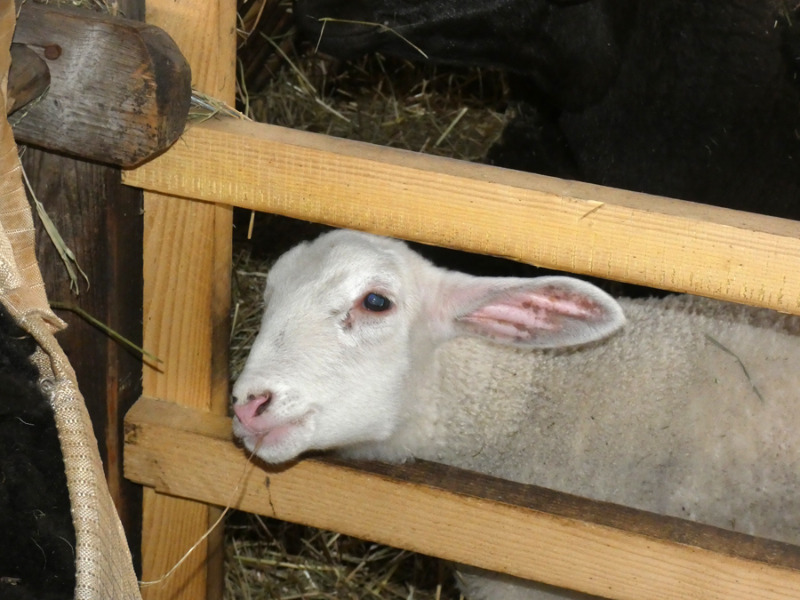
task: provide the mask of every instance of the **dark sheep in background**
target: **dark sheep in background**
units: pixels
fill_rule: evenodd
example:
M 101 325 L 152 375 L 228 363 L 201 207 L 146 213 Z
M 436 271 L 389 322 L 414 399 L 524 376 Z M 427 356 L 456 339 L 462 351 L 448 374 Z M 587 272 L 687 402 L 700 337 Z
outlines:
M 637 1 L 631 0 L 471 0 L 296 0 L 294 10 L 299 28 L 321 51 L 346 58 L 373 51 L 420 61 L 424 59 L 414 45 L 426 53 L 430 62 L 457 66 L 492 67 L 509 72 L 517 114 L 487 158 L 492 164 L 565 178 L 791 218 L 800 218 L 800 5 L 794 0 Z M 325 18 L 376 23 L 382 27 L 321 20 Z
M 0 305 L 0 597 L 4 600 L 67 600 L 74 597 L 75 583 L 75 532 L 71 514 L 65 470 L 52 407 L 37 385 L 38 371 L 29 358 L 36 348 L 36 342 L 17 325 L 5 309 Z

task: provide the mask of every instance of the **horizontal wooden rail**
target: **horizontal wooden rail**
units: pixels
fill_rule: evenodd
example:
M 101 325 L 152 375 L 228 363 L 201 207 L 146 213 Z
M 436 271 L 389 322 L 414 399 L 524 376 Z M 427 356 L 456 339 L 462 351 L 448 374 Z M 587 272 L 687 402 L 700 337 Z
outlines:
M 691 598 L 738 600 L 797 599 L 800 588 L 800 548 L 729 532 L 707 526 L 563 494 L 425 462 L 406 465 L 305 460 L 282 470 L 249 463 L 245 452 L 231 442 L 230 419 L 155 399 L 143 397 L 126 416 L 125 476 L 164 493 L 325 528 L 379 542 L 606 597 L 622 599 L 673 600 Z
M 239 206 L 337 226 L 364 230 L 442 246 L 511 258 L 540 266 L 762 306 L 800 315 L 800 277 L 795 276 L 800 262 L 800 223 L 762 216 L 430 156 L 266 125 L 230 119 L 192 126 L 169 151 L 143 166 L 124 174 L 125 183 L 170 195 Z

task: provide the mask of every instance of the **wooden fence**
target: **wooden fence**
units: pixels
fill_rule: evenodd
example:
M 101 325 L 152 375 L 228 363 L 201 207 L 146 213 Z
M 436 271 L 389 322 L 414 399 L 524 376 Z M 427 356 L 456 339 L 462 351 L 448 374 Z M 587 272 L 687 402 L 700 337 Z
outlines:
M 800 595 L 800 549 L 690 523 L 424 463 L 407 467 L 357 466 L 309 459 L 284 470 L 250 469 L 241 488 L 233 494 L 248 459 L 229 441 L 227 348 L 232 205 L 465 250 L 494 254 L 543 266 L 800 313 L 800 281 L 793 276 L 800 257 L 799 223 L 444 159 L 235 120 L 211 121 L 191 127 L 169 152 L 123 176 L 126 184 L 145 189 L 144 306 L 144 345 L 165 361 L 143 375 L 144 396 L 126 417 L 125 476 L 144 484 L 143 579 L 157 579 L 199 540 L 222 504 L 300 522 L 612 598 L 789 599 Z M 232 102 L 234 2 L 148 0 L 148 19 L 171 33 L 193 65 L 196 87 Z M 216 532 L 165 583 L 144 589 L 146 598 L 218 598 L 221 587 L 220 537 Z

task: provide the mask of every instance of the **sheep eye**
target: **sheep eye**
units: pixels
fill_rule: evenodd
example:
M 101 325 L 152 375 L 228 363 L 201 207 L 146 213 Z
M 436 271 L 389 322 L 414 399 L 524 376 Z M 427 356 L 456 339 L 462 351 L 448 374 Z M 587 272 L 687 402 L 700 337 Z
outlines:
M 391 306 L 391 302 L 388 298 L 376 293 L 368 293 L 363 300 L 363 307 L 367 310 L 375 312 L 382 312 L 388 310 Z

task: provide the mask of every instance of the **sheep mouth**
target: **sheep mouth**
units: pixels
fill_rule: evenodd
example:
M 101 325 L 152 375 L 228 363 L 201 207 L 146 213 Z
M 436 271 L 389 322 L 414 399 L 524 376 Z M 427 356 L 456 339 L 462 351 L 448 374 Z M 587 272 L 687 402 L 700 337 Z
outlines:
M 267 448 L 279 445 L 297 430 L 306 428 L 313 411 L 310 411 L 297 418 L 270 426 L 262 430 L 252 430 L 241 423 L 239 419 L 235 417 L 234 431 L 235 435 L 244 441 L 253 445 L 256 454 L 260 448 Z

